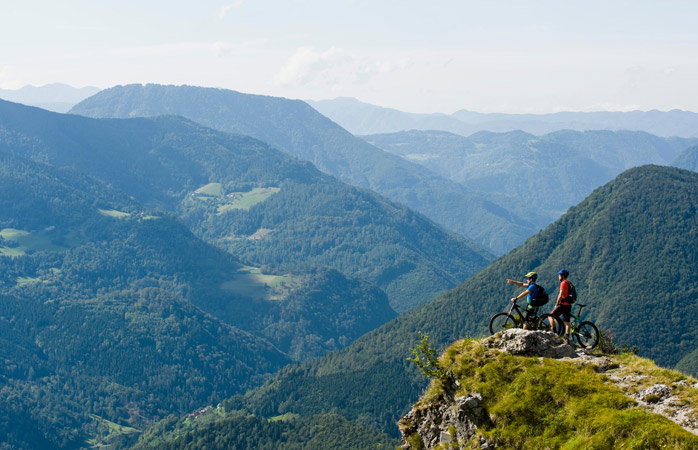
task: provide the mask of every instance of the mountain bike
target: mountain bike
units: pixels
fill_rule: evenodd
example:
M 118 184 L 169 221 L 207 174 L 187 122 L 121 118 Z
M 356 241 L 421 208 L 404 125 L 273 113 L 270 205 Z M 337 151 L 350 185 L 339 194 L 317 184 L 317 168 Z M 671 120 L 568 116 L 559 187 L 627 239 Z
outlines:
M 511 306 L 508 312 L 501 312 L 496 314 L 490 319 L 489 326 L 489 330 L 491 334 L 514 328 L 523 328 L 525 324 L 528 330 L 534 330 L 551 331 L 559 335 L 562 328 L 562 324 L 558 318 L 549 314 L 537 315 L 540 307 L 535 307 L 536 313 L 528 321 L 525 319 L 527 310 L 514 301 Z M 550 318 L 553 318 L 553 322 L 554 326 L 550 326 Z
M 600 335 L 598 329 L 594 323 L 590 321 L 581 321 L 581 310 L 587 305 L 578 304 L 575 306 L 579 306 L 579 310 L 577 315 L 571 314 L 571 326 L 570 333 L 574 338 L 580 347 L 588 349 L 594 349 L 598 344 Z

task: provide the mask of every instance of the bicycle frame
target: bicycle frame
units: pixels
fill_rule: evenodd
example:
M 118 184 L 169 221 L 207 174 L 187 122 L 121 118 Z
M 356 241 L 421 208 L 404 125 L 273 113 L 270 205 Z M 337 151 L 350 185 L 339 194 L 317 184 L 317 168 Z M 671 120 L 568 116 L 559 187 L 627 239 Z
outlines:
M 512 315 L 512 311 L 516 310 L 517 318 L 523 323 L 526 317 L 525 312 L 528 310 L 519 305 L 518 304 L 516 300 L 515 302 L 513 302 L 507 314 Z M 539 307 L 535 307 L 536 316 L 538 316 L 539 311 Z
M 579 308 L 578 315 L 574 315 L 570 310 L 570 316 L 572 320 L 570 320 L 570 325 L 571 329 L 575 329 L 582 321 L 581 318 L 581 314 L 582 308 L 583 308 L 587 305 L 578 304 Z

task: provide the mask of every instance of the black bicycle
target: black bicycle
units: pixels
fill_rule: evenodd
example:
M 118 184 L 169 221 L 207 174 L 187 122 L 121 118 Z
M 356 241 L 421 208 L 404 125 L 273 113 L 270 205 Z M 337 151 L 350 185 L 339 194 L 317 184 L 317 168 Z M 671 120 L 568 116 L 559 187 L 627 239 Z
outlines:
M 534 330 L 551 331 L 559 335 L 561 332 L 562 325 L 558 318 L 549 314 L 537 315 L 540 307 L 535 307 L 535 314 L 531 314 L 526 321 L 526 314 L 527 310 L 518 305 L 517 301 L 513 301 L 511 307 L 508 312 L 501 312 L 496 314 L 490 319 L 489 326 L 490 333 L 492 334 L 514 328 L 524 328 L 525 325 L 527 330 Z
M 574 338 L 580 347 L 588 349 L 594 349 L 598 344 L 600 335 L 598 329 L 594 323 L 590 321 L 581 321 L 581 309 L 587 305 L 579 304 L 575 305 L 580 307 L 577 315 L 571 314 L 571 326 L 570 333 Z

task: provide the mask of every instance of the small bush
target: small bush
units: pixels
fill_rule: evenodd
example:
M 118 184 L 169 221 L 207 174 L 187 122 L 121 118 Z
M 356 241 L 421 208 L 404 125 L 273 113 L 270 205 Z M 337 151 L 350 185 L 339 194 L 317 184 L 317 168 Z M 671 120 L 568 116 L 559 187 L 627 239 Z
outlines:
M 453 380 L 453 374 L 451 370 L 444 367 L 438 360 L 437 352 L 429 343 L 427 334 L 420 332 L 420 344 L 413 350 L 414 358 L 406 358 L 410 361 L 414 362 L 422 373 L 428 377 L 438 379 L 450 384 Z
M 657 403 L 661 400 L 662 396 L 657 394 L 651 394 L 645 397 L 645 401 L 648 403 Z
M 621 354 L 621 349 L 615 345 L 615 336 L 611 330 L 605 330 L 600 332 L 600 337 L 598 347 L 599 351 L 608 355 Z
M 421 436 L 419 434 L 415 433 L 407 437 L 407 442 L 411 447 L 412 449 L 417 450 L 422 450 L 425 448 L 424 443 Z

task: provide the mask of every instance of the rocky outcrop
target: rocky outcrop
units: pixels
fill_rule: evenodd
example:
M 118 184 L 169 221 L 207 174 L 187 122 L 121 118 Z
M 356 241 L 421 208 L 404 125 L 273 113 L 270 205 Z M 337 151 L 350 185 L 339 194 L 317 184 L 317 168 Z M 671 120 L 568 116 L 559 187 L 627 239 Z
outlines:
M 493 350 L 518 356 L 552 358 L 566 360 L 580 367 L 588 367 L 602 375 L 603 382 L 612 384 L 633 400 L 632 406 L 657 414 L 662 415 L 691 433 L 698 434 L 698 409 L 694 407 L 695 390 L 698 386 L 695 379 L 672 375 L 664 375 L 660 372 L 653 374 L 651 369 L 644 373 L 635 365 L 625 366 L 626 358 L 604 355 L 582 349 L 576 349 L 551 332 L 512 329 L 480 340 L 479 344 L 487 348 L 491 356 Z M 496 446 L 477 432 L 479 428 L 489 429 L 493 424 L 482 395 L 475 391 L 462 396 L 455 395 L 463 390 L 456 379 L 445 379 L 441 381 L 441 394 L 433 393 L 417 402 L 414 407 L 399 423 L 402 434 L 402 446 L 403 450 L 492 449 Z
M 494 348 L 518 356 L 535 356 L 553 358 L 576 357 L 577 355 L 574 346 L 567 344 L 565 340 L 551 332 L 539 331 L 530 331 L 522 329 L 512 329 L 494 335 L 482 341 L 485 346 L 489 348 Z
M 451 444 L 467 442 L 474 436 L 478 427 L 490 423 L 490 417 L 482 403 L 482 396 L 476 393 L 471 395 L 449 398 L 444 395 L 422 408 L 413 408 L 400 422 L 400 428 L 403 435 L 403 446 L 404 450 L 420 448 L 420 441 L 423 448 L 432 449 L 441 444 Z M 494 448 L 484 443 L 483 449 Z
M 459 388 L 457 380 L 454 386 L 447 386 L 444 393 L 426 404 L 420 402 L 404 417 L 400 420 L 399 425 L 402 436 L 402 446 L 403 450 L 462 448 L 465 443 L 469 443 L 470 447 L 485 450 L 494 449 L 495 445 L 480 437 L 471 443 L 479 426 L 491 426 L 491 419 L 483 403 L 482 394 L 474 392 L 466 396 L 456 396 L 452 394 Z M 512 329 L 492 336 L 481 341 L 486 347 L 521 356 L 533 356 L 555 358 L 576 357 L 575 348 L 553 333 L 541 331 L 529 331 L 521 329 Z

